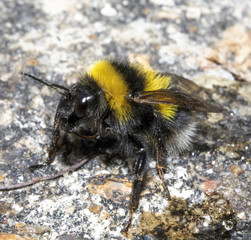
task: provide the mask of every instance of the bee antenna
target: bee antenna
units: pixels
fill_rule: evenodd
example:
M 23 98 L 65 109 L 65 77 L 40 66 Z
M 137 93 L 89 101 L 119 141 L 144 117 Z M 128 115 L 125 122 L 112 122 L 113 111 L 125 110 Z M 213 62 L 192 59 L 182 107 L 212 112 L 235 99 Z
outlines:
M 63 90 L 68 93 L 68 96 L 70 96 L 70 90 L 67 88 L 63 86 L 56 84 L 50 84 L 44 81 L 43 80 L 36 77 L 32 75 L 27 73 L 21 72 L 21 75 L 23 75 L 27 77 L 32 78 L 32 79 L 42 83 L 43 84 L 49 87 L 54 89 L 60 94 L 64 96 L 66 96 L 60 91 L 59 90 L 59 89 Z

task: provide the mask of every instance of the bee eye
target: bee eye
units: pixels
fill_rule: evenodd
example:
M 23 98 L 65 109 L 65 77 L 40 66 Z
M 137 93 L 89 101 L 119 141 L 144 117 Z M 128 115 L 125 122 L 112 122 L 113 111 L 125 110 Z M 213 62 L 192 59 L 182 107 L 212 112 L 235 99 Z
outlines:
M 88 97 L 82 97 L 78 99 L 75 104 L 75 113 L 77 117 L 81 117 L 85 114 L 87 107 L 87 105 Z

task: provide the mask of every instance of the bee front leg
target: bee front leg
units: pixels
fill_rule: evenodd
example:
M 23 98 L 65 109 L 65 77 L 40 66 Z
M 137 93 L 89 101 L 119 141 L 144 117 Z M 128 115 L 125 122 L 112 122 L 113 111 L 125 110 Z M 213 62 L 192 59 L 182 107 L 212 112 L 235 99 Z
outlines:
M 144 180 L 145 167 L 146 163 L 146 152 L 144 148 L 140 148 L 140 155 L 135 165 L 135 170 L 134 174 L 135 178 L 133 182 L 133 185 L 130 199 L 129 210 L 129 219 L 125 227 L 123 228 L 122 233 L 127 234 L 128 231 L 131 225 L 132 220 L 132 216 L 138 206 L 140 194 L 141 193 Z
M 53 131 L 52 133 L 52 137 L 50 145 L 48 154 L 48 158 L 41 164 L 33 165 L 29 166 L 29 168 L 32 172 L 33 171 L 36 169 L 43 167 L 47 165 L 50 165 L 53 161 L 55 157 L 56 152 L 58 148 L 57 145 L 59 139 L 60 133 L 60 120 L 59 118 L 55 118 Z M 56 115 L 57 117 L 57 114 Z

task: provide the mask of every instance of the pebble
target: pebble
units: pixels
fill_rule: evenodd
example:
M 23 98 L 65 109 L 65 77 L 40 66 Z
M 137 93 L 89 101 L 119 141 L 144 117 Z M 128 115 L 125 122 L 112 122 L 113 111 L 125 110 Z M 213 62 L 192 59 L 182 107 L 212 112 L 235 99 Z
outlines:
M 104 16 L 108 17 L 112 17 L 116 15 L 117 13 L 116 9 L 110 6 L 111 5 L 106 5 L 105 7 L 100 10 L 101 14 Z

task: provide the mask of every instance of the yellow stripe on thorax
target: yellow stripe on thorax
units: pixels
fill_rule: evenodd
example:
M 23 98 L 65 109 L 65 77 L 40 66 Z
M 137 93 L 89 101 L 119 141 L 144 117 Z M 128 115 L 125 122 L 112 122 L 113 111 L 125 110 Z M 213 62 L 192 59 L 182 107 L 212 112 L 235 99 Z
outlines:
M 144 90 L 145 91 L 152 91 L 162 89 L 170 89 L 171 77 L 164 75 L 157 74 L 157 73 L 151 70 L 143 69 L 140 68 L 142 67 L 137 67 L 138 71 L 145 75 L 146 84 Z M 165 119 L 171 120 L 175 117 L 177 109 L 177 107 L 176 105 L 168 104 L 156 104 L 158 110 Z
M 130 119 L 132 114 L 132 110 L 130 105 L 127 99 L 126 99 L 129 93 L 128 87 L 123 76 L 115 70 L 115 69 L 108 60 L 103 60 L 97 62 L 91 66 L 88 73 L 100 87 L 101 87 L 105 94 L 106 99 L 109 105 L 111 110 L 113 110 L 116 117 L 121 123 Z

